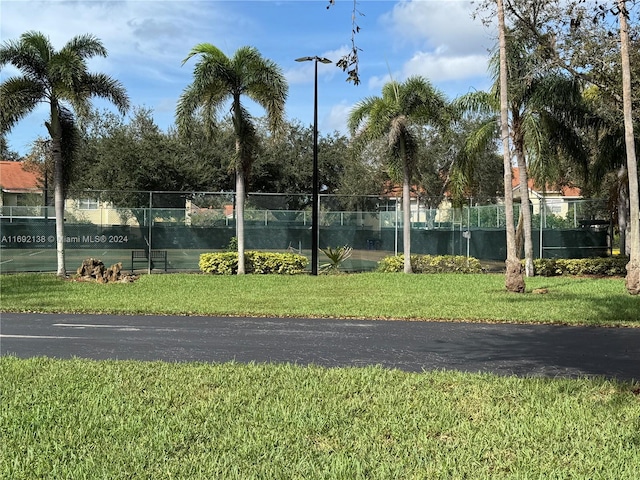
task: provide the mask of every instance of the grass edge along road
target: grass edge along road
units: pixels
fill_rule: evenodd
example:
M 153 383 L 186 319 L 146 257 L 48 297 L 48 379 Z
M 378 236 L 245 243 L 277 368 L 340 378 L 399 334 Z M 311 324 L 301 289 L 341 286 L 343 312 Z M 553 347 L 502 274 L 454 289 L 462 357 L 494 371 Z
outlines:
M 0 358 L 0 477 L 14 480 L 37 478 L 164 478 L 201 479 L 346 478 L 350 479 L 429 478 L 598 478 L 635 479 L 640 461 L 640 399 L 637 385 L 599 379 L 575 380 L 507 377 L 451 372 L 409 373 L 375 367 L 330 369 L 312 366 L 219 364 L 33 359 Z
M 216 276 L 196 274 L 144 275 L 131 284 L 100 284 L 57 279 L 53 274 L 22 274 L 0 275 L 1 310 L 14 312 L 137 314 L 302 317 L 394 319 L 503 322 L 640 327 L 640 298 L 629 295 L 624 288 L 624 278 L 534 277 L 527 279 L 528 292 L 524 294 L 510 294 L 504 290 L 504 276 L 499 274 L 440 274 L 418 275 L 363 273 L 362 274 L 310 276 L 306 275 L 286 276 L 268 275 Z
M 640 388 L 637 383 L 592 379 L 554 379 L 503 377 L 453 372 L 410 373 L 373 367 L 328 369 L 314 366 L 218 364 L 33 359 L 23 360 L 5 356 L 0 360 L 0 478 L 115 478 L 130 477 L 202 479 L 313 478 L 385 479 L 390 478 L 636 478 L 640 457 Z M 626 294 L 622 279 L 533 278 L 527 280 L 528 288 L 548 288 L 548 294 L 510 295 L 503 291 L 503 275 L 423 275 L 366 274 L 316 277 L 165 275 L 144 276 L 132 284 L 102 285 L 59 280 L 52 275 L 1 275 L 3 310 L 65 312 L 242 314 L 430 318 L 518 321 L 637 326 L 638 299 Z

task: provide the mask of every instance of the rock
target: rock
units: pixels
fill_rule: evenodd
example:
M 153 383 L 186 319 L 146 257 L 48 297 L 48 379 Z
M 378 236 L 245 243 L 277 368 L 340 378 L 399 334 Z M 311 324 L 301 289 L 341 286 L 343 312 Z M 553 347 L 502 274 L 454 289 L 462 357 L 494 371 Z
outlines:
M 108 282 L 116 282 L 120 281 L 121 277 L 122 263 L 120 262 L 113 265 L 106 270 L 104 276 Z
M 130 283 L 137 279 L 137 276 L 133 275 L 122 275 L 122 263 L 119 262 L 106 269 L 101 260 L 89 258 L 82 261 L 82 265 L 77 270 L 77 278 L 86 281 L 94 281 L 101 284 L 108 283 Z

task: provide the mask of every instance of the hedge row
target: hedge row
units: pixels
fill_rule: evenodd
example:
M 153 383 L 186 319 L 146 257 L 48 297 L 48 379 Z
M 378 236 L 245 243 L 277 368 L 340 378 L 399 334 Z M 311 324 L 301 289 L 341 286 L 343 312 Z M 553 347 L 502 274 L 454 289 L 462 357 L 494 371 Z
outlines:
M 445 256 L 419 255 L 411 255 L 410 258 L 412 269 L 414 273 L 482 273 L 482 268 L 479 260 L 472 257 L 444 255 Z M 404 256 L 402 255 L 384 257 L 378 264 L 378 271 L 386 273 L 391 273 L 402 272 L 404 269 Z
M 628 257 L 624 256 L 581 259 L 534 259 L 535 274 L 541 276 L 580 275 L 609 276 L 625 276 Z M 303 273 L 310 262 L 305 256 L 299 254 L 252 251 L 245 251 L 245 273 L 264 274 L 285 274 L 289 275 Z M 414 273 L 482 273 L 481 263 L 476 258 L 463 256 L 453 256 L 411 255 L 411 265 Z M 223 275 L 237 274 L 237 252 L 222 252 L 220 253 L 204 253 L 200 255 L 199 268 L 204 273 Z M 378 271 L 388 273 L 402 272 L 404 268 L 404 255 L 384 257 L 378 264 Z
M 535 274 L 541 276 L 582 275 L 611 276 L 626 276 L 626 268 L 629 258 L 625 256 L 614 256 L 612 257 L 577 259 L 538 259 L 534 260 L 534 266 Z
M 308 259 L 302 255 L 291 253 L 282 253 L 251 251 L 245 251 L 245 269 L 246 273 L 260 274 L 284 274 L 289 275 L 303 273 L 308 264 Z M 238 261 L 238 256 L 237 252 L 223 252 L 221 253 L 204 253 L 200 255 L 199 268 L 201 272 L 220 275 L 232 275 L 237 273 Z

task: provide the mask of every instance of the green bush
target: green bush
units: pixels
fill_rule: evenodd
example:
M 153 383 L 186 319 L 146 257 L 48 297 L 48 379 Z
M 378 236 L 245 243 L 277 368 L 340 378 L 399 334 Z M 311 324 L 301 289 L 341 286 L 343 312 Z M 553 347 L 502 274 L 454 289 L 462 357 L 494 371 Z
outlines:
M 291 253 L 282 253 L 251 251 L 245 251 L 245 270 L 247 273 L 262 274 L 285 274 L 289 275 L 303 273 L 308 264 L 308 259 L 302 255 Z M 221 275 L 232 275 L 237 273 L 238 261 L 238 257 L 237 252 L 223 252 L 219 253 L 204 253 L 200 255 L 199 268 L 203 273 L 207 273 Z
M 403 271 L 404 264 L 404 260 L 402 255 L 398 255 L 396 256 L 388 256 L 381 259 L 378 263 L 377 271 L 385 273 L 395 273 Z
M 410 256 L 413 273 L 482 273 L 482 268 L 479 260 L 472 257 L 444 255 L 445 256 L 419 255 L 412 255 Z M 391 273 L 402 272 L 404 268 L 404 256 L 402 255 L 384 257 L 378 264 L 378 271 L 386 273 Z
M 613 257 L 579 259 L 538 259 L 534 260 L 534 264 L 535 274 L 541 276 L 581 275 L 608 276 L 626 276 L 626 265 L 629 260 L 627 256 L 613 256 Z
M 322 273 L 333 274 L 339 273 L 340 267 L 347 259 L 351 257 L 353 249 L 347 245 L 334 248 L 330 247 L 321 250 L 325 255 L 329 261 L 321 265 L 320 269 Z

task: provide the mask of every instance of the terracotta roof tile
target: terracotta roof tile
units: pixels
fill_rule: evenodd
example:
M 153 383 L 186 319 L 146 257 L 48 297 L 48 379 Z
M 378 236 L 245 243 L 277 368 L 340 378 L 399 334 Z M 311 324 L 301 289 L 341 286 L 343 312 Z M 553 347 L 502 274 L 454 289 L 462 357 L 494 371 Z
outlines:
M 37 190 L 41 191 L 40 183 L 37 174 L 33 172 L 24 170 L 22 162 L 4 161 L 0 161 L 0 186 L 3 191 L 10 191 L 14 192 L 19 191 L 30 191 Z
M 582 196 L 581 189 L 577 187 L 569 186 L 561 186 L 558 190 L 558 186 L 546 185 L 546 191 L 549 192 L 559 193 L 565 197 L 578 197 Z M 511 169 L 513 174 L 512 179 L 512 187 L 515 188 L 520 185 L 519 174 L 519 170 L 516 166 Z M 529 190 L 537 192 L 541 192 L 543 190 L 535 184 L 533 179 L 529 178 L 528 183 Z

